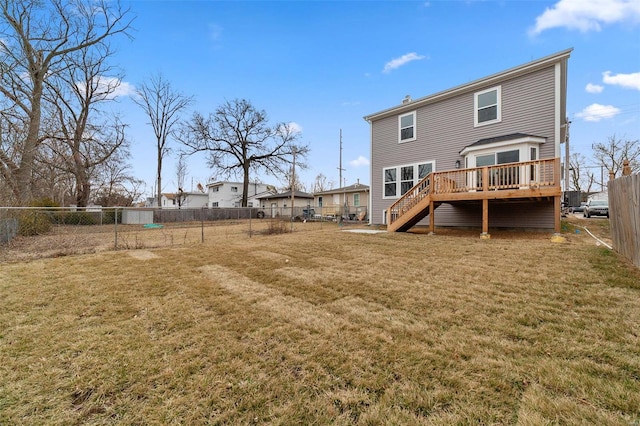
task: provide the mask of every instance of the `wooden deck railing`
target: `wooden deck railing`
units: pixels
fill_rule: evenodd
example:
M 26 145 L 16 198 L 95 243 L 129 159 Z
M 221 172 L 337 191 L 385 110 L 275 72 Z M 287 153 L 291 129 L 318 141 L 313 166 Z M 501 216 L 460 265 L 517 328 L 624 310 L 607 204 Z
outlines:
M 502 190 L 537 189 L 545 187 L 555 187 L 560 185 L 560 159 L 546 159 L 472 168 L 451 170 L 430 173 L 389 207 L 387 215 L 387 223 L 391 224 L 429 195 L 476 193 L 482 191 Z M 465 195 L 456 195 L 455 200 L 463 200 Z M 447 197 L 438 197 L 443 202 Z M 509 195 L 513 199 L 513 192 Z

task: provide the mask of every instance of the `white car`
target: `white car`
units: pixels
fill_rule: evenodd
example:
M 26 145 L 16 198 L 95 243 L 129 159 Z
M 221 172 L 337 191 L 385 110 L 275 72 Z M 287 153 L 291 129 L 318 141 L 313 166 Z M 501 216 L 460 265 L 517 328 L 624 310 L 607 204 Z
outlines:
M 583 215 L 584 217 L 589 218 L 594 215 L 597 215 L 609 217 L 609 211 L 608 200 L 589 200 L 584 208 Z

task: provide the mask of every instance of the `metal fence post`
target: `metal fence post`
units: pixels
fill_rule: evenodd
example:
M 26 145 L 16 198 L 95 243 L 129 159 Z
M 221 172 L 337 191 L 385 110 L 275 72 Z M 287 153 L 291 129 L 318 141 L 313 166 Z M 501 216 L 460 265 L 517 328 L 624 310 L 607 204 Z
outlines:
M 118 217 L 118 209 L 116 208 L 114 208 L 114 242 L 115 246 L 114 249 L 117 250 L 118 248 L 118 235 L 117 231 Z

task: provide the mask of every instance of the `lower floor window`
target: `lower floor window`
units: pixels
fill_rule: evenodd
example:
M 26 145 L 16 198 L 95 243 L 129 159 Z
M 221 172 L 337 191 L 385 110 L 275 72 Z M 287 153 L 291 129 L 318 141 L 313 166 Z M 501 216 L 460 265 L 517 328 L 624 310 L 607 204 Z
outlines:
M 434 170 L 434 162 L 419 163 L 385 168 L 383 174 L 384 193 L 383 198 L 396 198 L 404 194 L 417 184 L 425 177 Z

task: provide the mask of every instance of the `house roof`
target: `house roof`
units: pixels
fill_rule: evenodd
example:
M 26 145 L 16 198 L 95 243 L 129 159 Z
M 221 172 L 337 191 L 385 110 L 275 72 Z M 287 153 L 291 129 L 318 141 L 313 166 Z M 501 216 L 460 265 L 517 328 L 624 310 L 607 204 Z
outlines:
M 471 144 L 466 146 L 460 151 L 460 156 L 476 150 L 469 149 L 481 146 L 487 146 L 491 145 L 500 146 L 507 145 L 500 142 L 508 142 L 512 141 L 517 142 L 524 142 L 545 143 L 547 138 L 540 136 L 532 135 L 525 133 L 509 133 L 511 134 L 481 139 Z
M 508 141 L 525 138 L 531 138 L 546 139 L 546 138 L 539 136 L 529 134 L 521 133 L 513 133 L 510 134 L 493 137 L 481 139 L 471 144 L 466 146 L 463 150 L 472 147 L 491 144 L 494 143 Z
M 362 192 L 369 192 L 369 186 L 363 184 L 357 183 L 352 185 L 340 188 L 333 189 L 325 191 L 316 192 L 314 195 L 323 195 L 343 193 Z
M 523 75 L 547 67 L 552 64 L 565 60 L 568 58 L 573 49 L 571 48 L 559 52 L 495 74 L 431 95 L 414 100 L 407 98 L 403 101 L 401 105 L 390 108 L 365 116 L 364 119 L 370 122 L 405 112 L 411 111 L 422 106 L 437 102 L 463 93 L 475 91 L 483 87 L 497 84 L 497 82 Z
M 211 187 L 225 185 L 225 184 L 232 185 L 242 186 L 244 182 L 224 181 L 213 181 L 215 182 L 210 182 L 206 184 L 206 187 Z M 267 186 L 273 186 L 268 184 L 260 182 L 249 182 L 249 185 L 252 186 L 262 185 Z
M 286 192 L 274 194 L 272 193 L 261 196 L 255 197 L 258 199 L 276 199 L 291 198 L 291 191 L 286 191 Z M 293 195 L 295 199 L 296 198 L 304 198 L 313 199 L 313 195 L 305 192 L 299 191 L 295 191 Z

